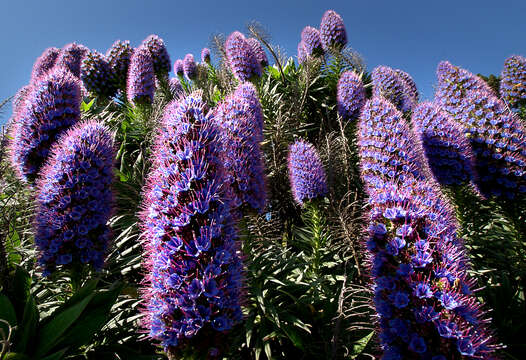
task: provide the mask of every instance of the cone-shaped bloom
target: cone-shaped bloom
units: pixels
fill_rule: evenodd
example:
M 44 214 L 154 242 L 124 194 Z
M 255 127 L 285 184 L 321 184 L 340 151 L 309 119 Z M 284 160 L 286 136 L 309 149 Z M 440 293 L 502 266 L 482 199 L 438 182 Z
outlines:
M 201 349 L 221 340 L 223 333 L 242 320 L 241 304 L 243 297 L 244 276 L 237 236 L 231 219 L 223 168 L 219 156 L 220 146 L 214 121 L 198 93 L 194 93 L 183 99 L 171 102 L 166 108 L 162 124 L 157 137 L 153 155 L 154 163 L 153 170 L 148 179 L 145 194 L 144 210 L 141 215 L 143 230 L 147 273 L 143 295 L 145 302 L 145 325 L 151 338 L 159 341 L 169 353 L 176 353 L 179 348 L 193 345 Z
M 354 119 L 358 117 L 365 102 L 365 90 L 362 82 L 359 76 L 354 71 L 346 71 L 340 77 L 337 87 L 337 94 L 338 112 L 343 119 L 348 120 Z
M 503 69 L 501 74 L 500 91 L 501 97 L 511 105 L 509 106 L 515 107 L 520 102 L 526 102 L 526 58 L 519 56 L 512 56 L 505 60 Z
M 227 39 L 225 45 L 226 56 L 231 70 L 235 77 L 241 82 L 247 81 L 248 80 L 255 76 L 257 77 L 261 76 L 262 68 L 252 48 L 244 37 L 244 35 L 237 31 L 234 31 Z
M 134 52 L 131 58 L 127 80 L 127 97 L 129 102 L 134 104 L 143 103 L 151 104 L 153 100 L 155 89 L 155 77 L 152 59 L 150 52 L 147 48 L 140 46 Z
M 307 51 L 305 45 L 303 41 L 298 42 L 297 51 L 298 64 L 302 64 L 307 60 L 308 54 L 307 56 Z
M 344 47 L 347 43 L 347 36 L 345 26 L 342 18 L 339 14 L 332 10 L 327 10 L 324 14 L 321 21 L 320 28 L 320 34 L 322 43 L 324 48 L 327 49 L 331 47 L 336 47 L 340 48 Z
M 419 92 L 418 92 L 416 84 L 411 76 L 411 75 L 404 71 L 399 69 L 394 70 L 403 80 L 409 88 L 413 97 L 415 102 L 418 102 L 419 96 Z
M 302 31 L 301 36 L 301 40 L 305 44 L 305 48 L 309 56 L 322 55 L 324 52 L 322 44 L 319 30 L 315 28 L 310 26 L 306 26 Z
M 84 57 L 89 51 L 89 49 L 83 45 L 74 43 L 72 43 L 63 47 L 55 63 L 55 67 L 64 67 L 77 77 L 81 76 L 80 75 L 81 62 Z
M 201 61 L 204 63 L 210 63 L 211 59 L 210 54 L 210 50 L 206 47 L 202 49 L 201 54 Z
M 250 46 L 258 62 L 260 63 L 261 67 L 265 67 L 269 64 L 267 56 L 261 44 L 257 39 L 253 38 L 248 38 L 246 41 Z
M 127 77 L 130 61 L 134 50 L 131 46 L 128 40 L 124 41 L 118 40 L 106 51 L 106 58 L 108 62 L 113 80 L 117 88 L 124 90 L 126 86 Z
M 373 87 L 373 96 L 382 96 L 394 104 L 399 111 L 406 112 L 412 109 L 416 102 L 411 89 L 397 72 L 391 68 L 386 66 L 377 66 L 371 74 Z
M 37 59 L 34 63 L 31 78 L 31 82 L 35 82 L 42 76 L 46 74 L 51 69 L 52 69 L 60 53 L 60 49 L 54 47 L 50 47 L 45 50 Z
M 171 61 L 167 50 L 163 40 L 156 35 L 150 35 L 142 42 L 142 46 L 146 47 L 150 52 L 153 64 L 155 74 L 159 76 L 167 75 L 170 71 L 171 65 Z
M 195 57 L 191 54 L 187 54 L 184 58 L 183 63 L 183 67 L 185 76 L 189 79 L 192 80 L 196 79 L 197 75 L 197 67 L 194 58 Z
M 243 208 L 250 208 L 261 213 L 266 205 L 266 179 L 264 163 L 260 143 L 263 137 L 261 106 L 258 99 L 256 90 L 252 84 L 248 82 L 239 85 L 234 94 L 226 98 L 217 108 L 215 120 L 221 131 L 220 141 L 222 146 L 221 158 L 224 164 L 226 175 L 226 181 L 231 187 L 233 194 L 232 209 L 236 211 L 235 217 L 241 216 Z
M 442 185 L 458 185 L 470 182 L 473 178 L 473 153 L 468 139 L 464 134 L 464 128 L 456 123 L 449 115 L 448 113 L 439 106 L 430 102 L 424 102 L 416 107 L 412 116 L 412 121 L 415 131 L 416 136 L 420 137 L 427 160 L 435 179 Z
M 172 77 L 169 81 L 169 87 L 174 97 L 177 97 L 184 93 L 184 90 L 181 83 L 179 79 L 177 78 Z
M 44 275 L 48 275 L 59 266 L 63 268 L 74 268 L 80 265 L 90 264 L 97 271 L 103 267 L 105 254 L 111 239 L 111 232 L 107 224 L 112 210 L 112 198 L 111 186 L 113 177 L 112 168 L 114 155 L 112 134 L 106 126 L 94 121 L 87 121 L 76 125 L 68 130 L 53 146 L 49 162 L 44 167 L 38 182 L 35 243 L 40 252 L 39 263 L 42 267 Z
M 292 193 L 295 201 L 299 205 L 303 205 L 306 201 L 324 197 L 328 192 L 327 180 L 324 168 L 318 153 L 313 145 L 303 140 L 298 140 L 289 146 L 288 165 L 288 170 Z
M 174 73 L 178 76 L 182 76 L 184 75 L 184 71 L 183 60 L 181 59 L 179 59 L 175 61 L 174 66 Z
M 80 77 L 87 91 L 98 96 L 109 97 L 113 97 L 115 94 L 117 89 L 110 68 L 110 66 L 105 56 L 97 51 L 91 49 L 87 54 L 82 61 Z
M 80 81 L 64 68 L 60 67 L 52 70 L 45 76 L 33 84 L 20 108 L 15 130 L 10 148 L 12 161 L 15 168 L 20 178 L 29 182 L 33 182 L 48 157 L 51 146 L 62 133 L 80 120 Z

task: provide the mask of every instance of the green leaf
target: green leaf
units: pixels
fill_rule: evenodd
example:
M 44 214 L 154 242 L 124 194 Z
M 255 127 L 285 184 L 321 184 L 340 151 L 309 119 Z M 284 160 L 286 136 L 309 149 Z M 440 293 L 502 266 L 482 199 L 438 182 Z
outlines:
M 81 104 L 81 111 L 85 112 L 89 111 L 92 106 L 93 106 L 95 99 L 93 99 L 88 103 L 87 104 L 83 101 Z
M 4 356 L 4 360 L 32 360 L 27 355 L 19 353 L 7 353 L 5 357 Z
M 280 79 L 281 76 L 279 70 L 277 68 L 273 66 L 272 66 L 267 67 L 267 68 L 271 76 L 275 79 Z
M 9 225 L 9 232 L 10 236 L 5 239 L 5 243 L 6 251 L 8 255 L 8 263 L 12 266 L 19 264 L 22 260 L 22 256 L 17 250 L 20 246 L 20 238 L 18 233 L 11 223 Z
M 2 294 L 0 297 L 0 319 L 5 320 L 0 322 L 0 328 L 3 332 L 4 335 L 2 337 L 7 337 L 9 333 L 9 326 L 14 328 L 17 324 L 16 312 L 11 302 L 8 297 Z M 7 321 L 7 324 L 3 321 Z
M 36 329 L 38 325 L 39 317 L 39 313 L 34 299 L 32 295 L 30 295 L 25 305 L 24 311 L 21 323 L 17 330 L 17 337 L 15 342 L 16 350 L 23 353 L 27 352 L 27 346 L 30 340 L 35 338 L 36 333 Z
M 372 337 L 374 333 L 374 330 L 367 335 L 359 340 L 353 344 L 353 348 L 351 354 L 351 359 L 354 359 L 363 352 Z
M 66 348 L 65 348 L 45 357 L 40 359 L 41 360 L 58 360 L 62 359 L 64 355 L 68 349 Z

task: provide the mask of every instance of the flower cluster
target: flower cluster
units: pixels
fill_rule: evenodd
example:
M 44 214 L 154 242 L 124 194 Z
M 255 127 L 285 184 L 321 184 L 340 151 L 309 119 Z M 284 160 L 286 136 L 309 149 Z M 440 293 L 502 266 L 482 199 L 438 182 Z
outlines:
M 153 100 L 155 89 L 155 76 L 152 58 L 148 49 L 140 45 L 134 52 L 131 58 L 127 80 L 127 97 L 129 102 L 134 104 L 143 103 L 151 104 Z
M 106 58 L 109 65 L 115 86 L 119 89 L 125 89 L 126 85 L 128 71 L 131 58 L 134 50 L 131 46 L 129 41 L 125 41 L 117 40 L 108 50 L 106 54 Z
M 80 81 L 65 69 L 60 67 L 50 71 L 47 75 L 35 82 L 26 96 L 24 103 L 20 106 L 12 141 L 10 147 L 13 164 L 20 178 L 29 182 L 33 182 L 48 157 L 51 146 L 62 133 L 80 120 Z
M 69 268 L 89 264 L 97 271 L 103 267 L 105 254 L 111 239 L 111 232 L 107 224 L 112 210 L 112 196 L 111 187 L 113 175 L 112 170 L 114 154 L 113 147 L 113 138 L 108 128 L 94 121 L 88 121 L 76 125 L 68 130 L 53 147 L 49 161 L 42 170 L 42 176 L 38 182 L 35 243 L 40 252 L 39 263 L 43 269 L 43 273 L 46 277 L 58 267 Z
M 288 170 L 291 187 L 294 199 L 298 205 L 302 205 L 307 201 L 324 197 L 328 192 L 328 188 L 326 174 L 322 163 L 318 153 L 313 145 L 303 140 L 298 140 L 289 146 L 288 165 Z
M 419 95 L 416 84 L 411 76 L 411 75 L 404 71 L 399 69 L 394 70 L 402 79 L 411 91 L 411 94 L 415 102 L 417 102 L 419 98 Z
M 163 40 L 156 35 L 150 35 L 143 41 L 141 46 L 145 47 L 149 50 L 152 60 L 155 74 L 161 77 L 166 76 L 170 71 L 171 65 L 171 61 L 167 50 Z
M 261 213 L 264 209 L 266 202 L 266 180 L 263 156 L 260 146 L 260 142 L 263 138 L 262 110 L 258 99 L 256 90 L 252 84 L 247 82 L 240 84 L 234 93 L 228 97 L 218 106 L 215 117 L 216 124 L 221 130 L 220 140 L 222 147 L 221 158 L 224 164 L 226 175 L 225 181 L 231 186 L 233 198 L 231 204 L 232 210 L 236 210 L 235 217 L 241 216 L 242 207 L 247 207 Z
M 400 111 L 405 112 L 410 111 L 416 103 L 413 93 L 409 86 L 397 72 L 391 68 L 386 66 L 377 66 L 371 74 L 373 87 L 373 96 L 382 96 L 394 104 Z
M 302 31 L 301 36 L 301 41 L 304 43 L 308 56 L 322 55 L 324 52 L 321 39 L 319 30 L 310 26 L 306 26 Z
M 247 41 L 247 42 L 250 46 L 258 62 L 260 63 L 261 67 L 265 67 L 269 64 L 267 56 L 261 44 L 257 39 L 253 38 L 249 38 L 245 40 Z
M 37 81 L 40 77 L 45 75 L 49 70 L 53 68 L 61 50 L 55 47 L 50 47 L 45 50 L 37 59 L 34 63 L 31 78 L 31 82 Z
M 194 58 L 195 57 L 191 54 L 187 54 L 184 58 L 183 63 L 183 67 L 185 76 L 190 80 L 194 80 L 197 76 L 197 67 Z
M 307 51 L 305 45 L 303 41 L 298 42 L 297 51 L 298 64 L 302 64 L 307 60 L 308 54 L 307 56 Z
M 184 71 L 183 60 L 181 59 L 177 59 L 174 63 L 174 73 L 178 76 L 182 77 L 184 75 Z
M 170 78 L 169 83 L 169 87 L 171 92 L 174 97 L 177 97 L 184 93 L 184 90 L 180 81 L 178 78 L 172 77 L 174 78 Z
M 519 56 L 512 56 L 505 60 L 503 69 L 501 74 L 500 91 L 502 98 L 510 104 L 510 106 L 514 107 L 518 105 L 518 103 L 524 103 L 526 100 L 526 58 Z
M 67 69 L 74 75 L 78 78 L 80 75 L 81 63 L 83 58 L 89 51 L 89 49 L 83 45 L 74 43 L 72 43 L 63 47 L 56 61 L 55 66 L 58 67 L 63 67 Z
M 202 49 L 201 54 L 201 60 L 204 64 L 205 63 L 209 64 L 211 60 L 210 55 L 210 50 L 206 47 Z
M 325 49 L 332 47 L 343 48 L 347 43 L 347 36 L 345 26 L 342 18 L 339 14 L 332 10 L 327 10 L 324 14 L 321 21 L 320 28 L 320 33 L 322 44 Z
M 227 39 L 225 45 L 226 56 L 231 70 L 235 77 L 241 82 L 247 81 L 248 80 L 255 76 L 257 77 L 261 76 L 262 70 L 261 65 L 256 56 L 252 48 L 245 38 L 244 35 L 237 31 L 234 31 Z
M 338 111 L 344 120 L 351 120 L 358 117 L 365 102 L 365 90 L 361 79 L 354 71 L 346 71 L 340 77 L 337 87 L 337 97 Z
M 117 90 L 110 66 L 105 56 L 97 51 L 91 50 L 86 55 L 82 61 L 80 77 L 87 91 L 93 94 L 106 97 L 113 97 Z
M 199 94 L 194 93 L 179 101 L 173 101 L 167 106 L 157 138 L 153 156 L 154 162 L 153 171 L 149 176 L 145 193 L 144 211 L 141 216 L 144 231 L 147 277 L 143 294 L 145 302 L 145 324 L 152 339 L 159 340 L 167 351 L 172 352 L 193 342 L 203 348 L 217 343 L 224 332 L 230 329 L 242 319 L 241 305 L 244 280 L 243 267 L 239 252 L 236 232 L 231 221 L 222 165 L 219 156 L 220 146 L 217 140 L 217 129 Z
M 415 108 L 412 117 L 415 133 L 420 139 L 422 143 L 428 163 L 438 183 L 445 185 L 458 185 L 470 182 L 473 178 L 473 154 L 468 140 L 464 134 L 464 129 L 453 120 L 446 111 L 436 104 L 428 102 L 424 102 Z

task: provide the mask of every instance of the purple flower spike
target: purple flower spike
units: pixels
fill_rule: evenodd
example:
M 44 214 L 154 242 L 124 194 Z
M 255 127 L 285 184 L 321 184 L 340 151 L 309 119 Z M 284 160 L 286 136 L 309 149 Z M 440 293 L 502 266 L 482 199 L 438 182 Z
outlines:
M 312 144 L 302 140 L 297 140 L 294 144 L 290 145 L 288 159 L 288 169 L 293 197 L 297 204 L 302 206 L 307 201 L 324 197 L 328 192 L 327 180 L 325 171 L 317 151 Z
M 166 76 L 170 71 L 171 65 L 171 61 L 167 50 L 163 40 L 156 35 L 150 35 L 143 41 L 142 46 L 146 47 L 150 52 L 153 64 L 155 74 L 159 76 Z
M 359 76 L 355 73 L 351 71 L 347 71 L 340 76 L 337 88 L 337 95 L 338 111 L 344 120 L 352 120 L 358 117 L 365 102 L 365 90 L 362 82 Z
M 175 61 L 174 66 L 174 72 L 177 76 L 181 76 L 181 78 L 184 74 L 184 71 L 183 60 L 179 59 Z
M 261 44 L 257 39 L 253 38 L 248 38 L 246 41 L 250 46 L 256 58 L 262 67 L 266 67 L 269 64 L 267 56 Z
M 55 67 L 64 67 L 70 71 L 74 76 L 79 77 L 80 75 L 81 63 L 84 57 L 89 51 L 89 49 L 83 45 L 74 43 L 72 43 L 63 47 L 55 63 Z
M 50 159 L 42 171 L 42 176 L 38 182 L 35 242 L 40 252 L 39 263 L 45 276 L 56 270 L 57 266 L 70 269 L 89 264 L 98 272 L 103 268 L 105 254 L 111 239 L 111 231 L 107 224 L 112 211 L 112 194 L 111 190 L 114 152 L 113 147 L 113 136 L 108 128 L 96 121 L 87 121 L 76 125 L 67 131 L 52 148 Z
M 178 78 L 170 78 L 169 83 L 169 87 L 174 97 L 177 97 L 183 94 L 184 92 L 184 90 L 180 81 Z
M 201 60 L 204 64 L 205 63 L 209 64 L 211 60 L 210 54 L 210 50 L 206 47 L 202 49 L 201 54 Z
M 373 87 L 373 96 L 382 96 L 394 104 L 397 108 L 399 110 L 403 112 L 411 111 L 416 103 L 416 100 L 410 87 L 396 71 L 389 67 L 385 66 L 377 66 L 371 74 Z
M 16 128 L 10 148 L 13 164 L 20 178 L 30 183 L 34 181 L 45 161 L 47 160 L 51 146 L 62 134 L 65 130 L 80 121 L 80 81 L 65 69 L 60 67 L 52 70 L 45 76 L 32 85 L 31 90 L 27 93 L 24 103 L 20 106 L 16 122 Z
M 307 51 L 305 45 L 303 41 L 301 41 L 298 43 L 297 50 L 297 54 L 298 62 L 299 64 L 303 64 L 307 59 L 308 56 Z
M 418 92 L 416 84 L 411 76 L 411 75 L 404 71 L 399 69 L 394 70 L 402 79 L 406 84 L 411 91 L 412 96 L 416 104 L 417 101 L 418 103 L 419 96 L 419 92 Z
M 470 182 L 473 178 L 473 154 L 468 140 L 464 135 L 464 129 L 460 126 L 439 106 L 433 103 L 425 102 L 416 107 L 412 116 L 412 122 L 414 126 L 416 135 L 420 137 L 430 167 L 438 183 L 445 185 L 458 185 Z
M 515 107 L 520 103 L 524 103 L 526 100 L 526 58 L 519 56 L 512 56 L 505 60 L 503 69 L 501 74 L 500 93 L 503 99 L 509 103 L 511 107 Z
M 225 45 L 226 56 L 232 72 L 237 79 L 241 82 L 247 81 L 248 80 L 255 76 L 257 77 L 261 76 L 262 71 L 261 66 L 253 50 L 245 38 L 244 35 L 239 32 L 235 31 L 227 39 Z
M 192 80 L 196 79 L 197 75 L 197 67 L 194 58 L 195 57 L 191 54 L 187 54 L 184 58 L 183 63 L 183 67 L 185 76 L 189 79 Z
M 113 97 L 117 91 L 110 67 L 110 66 L 105 56 L 95 50 L 91 50 L 84 58 L 82 62 L 80 77 L 87 91 L 93 94 L 104 97 Z
M 301 41 L 304 43 L 307 54 L 309 56 L 323 55 L 324 52 L 322 44 L 319 30 L 310 26 L 306 26 L 302 31 L 301 36 Z
M 143 294 L 145 305 L 145 324 L 150 338 L 161 342 L 166 351 L 173 354 L 191 346 L 206 352 L 211 349 L 202 349 L 203 343 L 217 343 L 222 340 L 223 334 L 242 320 L 241 304 L 243 300 L 244 273 L 237 236 L 231 217 L 222 163 L 219 158 L 220 146 L 214 120 L 198 93 L 193 93 L 185 98 L 167 105 L 161 127 L 157 136 L 153 154 L 154 164 L 145 189 L 145 199 L 141 216 L 144 237 L 145 267 L 147 272 Z
M 150 52 L 147 48 L 141 46 L 135 50 L 131 58 L 127 80 L 127 97 L 129 102 L 135 104 L 142 103 L 151 104 L 153 101 L 155 89 L 155 80 L 154 69 L 152 59 Z
M 30 82 L 32 83 L 38 81 L 39 78 L 47 74 L 48 71 L 53 68 L 61 50 L 55 47 L 50 47 L 45 50 L 37 59 L 34 64 Z
M 332 47 L 343 48 L 347 43 L 347 36 L 345 26 L 342 18 L 339 14 L 332 10 L 327 10 L 324 14 L 321 21 L 320 28 L 320 34 L 322 43 L 324 48 L 327 49 Z
M 130 61 L 134 50 L 131 46 L 129 41 L 125 41 L 117 40 L 108 50 L 106 54 L 106 58 L 108 62 L 113 80 L 117 88 L 124 90 L 126 86 L 127 77 Z
M 233 195 L 232 208 L 236 210 L 236 217 L 240 217 L 244 208 L 250 208 L 260 213 L 264 210 L 266 202 L 266 179 L 264 162 L 260 144 L 263 138 L 262 111 L 255 88 L 251 83 L 247 82 L 239 85 L 234 94 L 230 96 L 217 106 L 215 120 L 221 131 L 221 142 L 223 150 L 221 157 L 225 167 L 226 175 L 226 182 L 232 187 Z

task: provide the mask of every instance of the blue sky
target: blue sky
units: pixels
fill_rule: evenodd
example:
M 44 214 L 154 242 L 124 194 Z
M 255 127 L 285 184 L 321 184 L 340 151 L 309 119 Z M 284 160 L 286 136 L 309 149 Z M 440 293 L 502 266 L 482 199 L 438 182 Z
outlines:
M 439 61 L 447 59 L 476 73 L 500 73 L 504 59 L 513 54 L 526 55 L 526 0 L 488 1 L 484 0 L 398 1 L 381 0 L 373 1 L 332 0 L 316 1 L 224 1 L 196 0 L 190 1 L 162 0 L 4 0 L 0 10 L 0 31 L 3 49 L 0 58 L 0 100 L 7 98 L 28 82 L 33 62 L 45 48 L 52 46 L 62 47 L 66 43 L 75 41 L 103 52 L 117 39 L 129 39 L 135 47 L 148 35 L 154 33 L 162 37 L 167 45 L 172 61 L 191 51 L 198 58 L 202 47 L 208 46 L 211 34 L 244 30 L 247 22 L 255 19 L 267 27 L 274 43 L 282 46 L 288 54 L 294 57 L 302 28 L 307 25 L 318 26 L 325 10 L 333 9 L 342 15 L 348 32 L 349 44 L 363 55 L 369 70 L 380 64 L 403 69 L 413 76 L 424 98 L 432 98 L 435 79 L 435 70 Z

